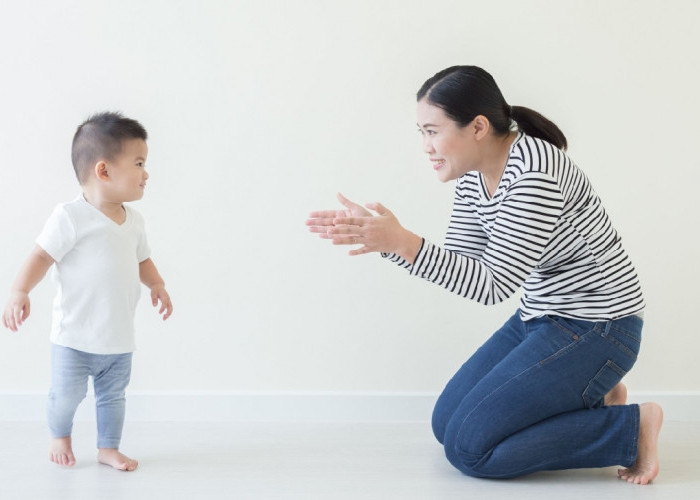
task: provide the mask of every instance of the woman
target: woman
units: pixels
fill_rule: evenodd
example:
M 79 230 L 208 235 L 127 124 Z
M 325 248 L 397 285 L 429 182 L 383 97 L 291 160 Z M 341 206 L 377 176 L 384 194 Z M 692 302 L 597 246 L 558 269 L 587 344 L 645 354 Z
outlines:
M 632 367 L 639 351 L 644 303 L 637 275 L 588 179 L 565 154 L 566 138 L 556 125 L 531 109 L 508 105 L 490 74 L 475 66 L 457 66 L 442 70 L 423 84 L 417 95 L 418 124 L 426 151 L 441 182 L 457 179 L 455 203 L 444 247 L 437 246 L 403 228 L 393 214 L 379 203 L 366 204 L 367 209 L 338 195 L 345 210 L 314 211 L 307 222 L 311 231 L 340 245 L 363 245 L 349 252 L 353 256 L 377 251 L 414 274 L 460 295 L 487 305 L 501 302 L 524 288 L 519 310 L 458 370 L 438 399 L 433 414 L 433 431 L 451 463 L 464 473 L 475 477 L 508 478 L 545 470 L 623 465 L 617 475 L 631 483 L 646 484 L 658 475 L 657 443 L 663 412 L 657 404 L 626 405 L 626 389 L 619 381 Z

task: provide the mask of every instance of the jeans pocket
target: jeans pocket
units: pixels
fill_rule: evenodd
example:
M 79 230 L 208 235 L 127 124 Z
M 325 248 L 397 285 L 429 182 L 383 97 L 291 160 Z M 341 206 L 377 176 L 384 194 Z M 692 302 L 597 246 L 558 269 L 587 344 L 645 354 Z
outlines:
M 547 355 L 538 363 L 542 366 L 558 359 L 563 355 L 571 352 L 579 343 L 585 337 L 592 333 L 595 326 L 594 322 L 565 318 L 558 316 L 544 316 L 542 320 L 540 333 L 543 334 L 542 340 L 546 347 L 543 351 Z
M 636 361 L 640 348 L 641 337 L 639 332 L 632 332 L 612 328 L 608 334 L 604 335 L 605 339 L 613 344 L 630 358 L 632 362 Z
M 628 373 L 611 360 L 608 360 L 605 364 L 590 381 L 587 386 L 582 395 L 585 407 L 590 408 L 599 406 L 606 394 Z

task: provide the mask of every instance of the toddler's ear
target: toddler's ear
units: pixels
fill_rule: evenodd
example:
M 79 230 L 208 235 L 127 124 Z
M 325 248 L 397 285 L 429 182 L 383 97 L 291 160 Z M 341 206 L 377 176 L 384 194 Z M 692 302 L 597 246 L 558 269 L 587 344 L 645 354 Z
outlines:
M 94 169 L 94 173 L 98 180 L 105 181 L 109 179 L 109 176 L 106 162 L 100 161 L 95 165 Z

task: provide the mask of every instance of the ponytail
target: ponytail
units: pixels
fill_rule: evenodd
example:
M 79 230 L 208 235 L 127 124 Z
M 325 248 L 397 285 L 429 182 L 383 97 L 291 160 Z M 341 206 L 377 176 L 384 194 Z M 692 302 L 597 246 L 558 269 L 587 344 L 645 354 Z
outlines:
M 417 93 L 417 100 L 427 99 L 427 102 L 440 108 L 461 127 L 465 126 L 477 116 L 482 115 L 487 118 L 497 135 L 505 135 L 511 130 L 514 121 L 519 131 L 546 141 L 563 150 L 567 147 L 566 137 L 554 123 L 535 111 L 524 107 L 508 105 L 492 76 L 480 67 L 474 66 L 454 66 L 439 72 L 424 83 Z
M 527 107 L 515 106 L 510 106 L 510 117 L 517 125 L 518 129 L 528 135 L 542 139 L 552 144 L 562 150 L 567 150 L 567 139 L 561 130 L 551 121 L 539 113 Z

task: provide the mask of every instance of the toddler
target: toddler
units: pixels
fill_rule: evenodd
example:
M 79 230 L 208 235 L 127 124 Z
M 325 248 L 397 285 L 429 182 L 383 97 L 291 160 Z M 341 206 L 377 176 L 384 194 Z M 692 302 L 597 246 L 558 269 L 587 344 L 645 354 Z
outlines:
M 36 241 L 36 245 L 14 281 L 3 315 L 3 325 L 15 332 L 30 314 L 29 293 L 53 264 L 59 288 L 53 306 L 51 337 L 52 379 L 47 408 L 48 423 L 51 435 L 49 457 L 52 462 L 67 466 L 76 464 L 71 444 L 73 418 L 78 405 L 86 396 L 88 377 L 93 376 L 96 404 L 98 461 L 118 469 L 129 471 L 136 469 L 138 462 L 119 451 L 125 411 L 125 390 L 130 378 L 132 352 L 135 348 L 133 319 L 140 292 L 140 281 L 150 289 L 152 302 L 166 320 L 171 315 L 173 307 L 163 281 L 152 261 L 141 215 L 125 203 L 141 199 L 149 176 L 145 170 L 147 133 L 140 123 L 116 113 L 101 113 L 91 117 L 77 128 L 72 145 L 72 161 L 82 192 L 74 201 L 57 205 Z

